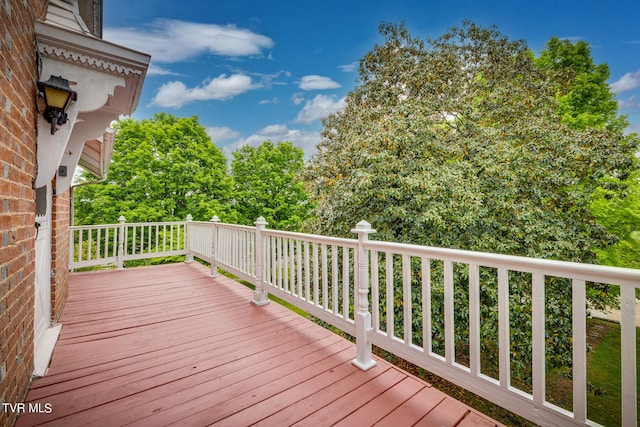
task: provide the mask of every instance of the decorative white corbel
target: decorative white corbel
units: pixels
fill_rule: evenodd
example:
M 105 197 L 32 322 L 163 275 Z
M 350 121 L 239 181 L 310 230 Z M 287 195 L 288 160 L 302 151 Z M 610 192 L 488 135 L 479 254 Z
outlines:
M 59 193 L 68 188 L 80 157 L 85 141 L 100 139 L 113 121 L 121 115 L 129 115 L 135 110 L 150 57 L 146 55 L 105 41 L 87 34 L 44 22 L 37 22 L 35 27 L 38 52 L 41 65 L 39 80 L 45 81 L 51 76 L 60 76 L 69 81 L 71 87 L 77 94 L 77 100 L 72 103 L 67 113 L 67 123 L 59 127 L 53 136 L 50 132 L 50 125 L 42 116 L 38 117 L 37 157 L 38 169 L 35 186 L 40 187 L 50 182 L 58 171 L 59 166 L 66 166 L 68 176 L 60 178 L 55 190 Z
M 72 103 L 67 113 L 67 123 L 59 127 L 55 134 L 51 136 L 50 129 L 51 125 L 40 115 L 38 119 L 38 148 L 37 152 L 38 168 L 38 175 L 36 179 L 36 187 L 40 187 L 51 181 L 55 176 L 59 166 L 64 164 L 63 160 L 67 152 L 75 153 L 79 155 L 85 140 L 100 138 L 113 120 L 118 118 L 117 112 L 104 112 L 88 114 L 99 110 L 106 105 L 118 86 L 122 86 L 126 83 L 124 76 L 106 74 L 97 70 L 84 68 L 74 64 L 65 63 L 49 58 L 43 58 L 42 65 L 41 80 L 47 80 L 51 75 L 61 76 L 69 81 L 74 91 L 78 92 L 78 100 Z M 68 173 L 73 174 L 77 161 L 68 169 Z M 87 113 L 87 117 L 80 122 L 77 119 Z
M 68 190 L 72 183 L 74 171 L 79 162 L 82 153 L 86 143 L 92 140 L 98 140 L 102 144 L 107 144 L 107 147 L 101 147 L 106 151 L 112 151 L 113 135 L 111 135 L 109 141 L 105 141 L 105 135 L 115 132 L 110 126 L 113 121 L 119 119 L 115 113 L 101 111 L 79 114 L 59 164 L 55 188 L 57 194 L 61 194 Z M 59 172 L 61 165 L 66 171 L 66 176 L 61 176 Z M 105 178 L 102 175 L 98 178 Z M 110 154 L 107 160 L 110 160 Z

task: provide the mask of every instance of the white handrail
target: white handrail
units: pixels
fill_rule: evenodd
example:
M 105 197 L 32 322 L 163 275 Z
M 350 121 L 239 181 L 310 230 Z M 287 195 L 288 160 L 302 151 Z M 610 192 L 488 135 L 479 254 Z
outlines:
M 389 251 L 419 257 L 427 257 L 496 268 L 504 267 L 511 271 L 538 272 L 551 276 L 562 277 L 599 283 L 613 283 L 624 286 L 638 287 L 640 282 L 640 270 L 607 266 L 543 259 L 471 251 L 378 241 L 369 241 L 366 246 L 368 250 L 374 250 L 380 252 Z
M 120 222 L 116 224 L 73 226 L 69 227 L 70 238 L 69 263 L 69 269 L 74 270 L 80 268 L 104 265 L 116 265 L 119 269 L 124 268 L 125 261 L 184 255 L 186 254 L 185 241 L 186 222 L 147 222 L 125 223 L 125 217 L 121 217 Z

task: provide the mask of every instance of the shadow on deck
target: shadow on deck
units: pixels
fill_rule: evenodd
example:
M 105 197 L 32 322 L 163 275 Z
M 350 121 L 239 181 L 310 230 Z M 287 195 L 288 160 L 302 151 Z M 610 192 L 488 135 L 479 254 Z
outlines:
M 26 401 L 42 413 L 24 413 L 18 420 L 17 427 L 43 424 L 67 426 L 170 425 L 299 425 L 322 426 L 410 425 L 443 426 L 498 425 L 494 421 L 432 387 L 427 383 L 380 359 L 375 367 L 364 373 L 350 363 L 355 356 L 355 345 L 275 303 L 260 307 L 250 304 L 251 290 L 224 276 L 210 278 L 208 269 L 196 263 L 134 268 L 128 270 L 70 274 L 69 297 L 60 320 L 63 326 L 47 375 L 33 382 Z

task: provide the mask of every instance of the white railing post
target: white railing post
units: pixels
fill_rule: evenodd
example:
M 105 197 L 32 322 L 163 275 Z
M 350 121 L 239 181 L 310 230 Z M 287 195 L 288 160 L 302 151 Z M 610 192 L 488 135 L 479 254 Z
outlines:
M 118 219 L 119 223 L 119 229 L 117 263 L 117 270 L 124 270 L 124 255 L 125 241 L 124 243 L 125 237 L 125 218 L 122 214 Z
M 637 410 L 637 371 L 636 336 L 636 292 L 634 288 L 628 286 L 620 289 L 620 293 L 621 323 L 620 321 L 621 335 L 621 369 L 622 373 L 621 384 L 622 400 L 621 404 L 622 410 L 622 426 L 636 426 L 638 421 Z
M 74 267 L 73 267 L 75 263 L 74 255 L 75 251 L 75 238 L 74 229 L 70 228 L 69 231 L 69 269 L 72 273 L 74 271 Z M 73 217 L 71 220 L 73 221 Z
M 358 234 L 358 248 L 356 254 L 356 260 L 358 268 L 357 273 L 357 311 L 354 316 L 355 326 L 356 350 L 356 358 L 351 362 L 356 366 L 365 371 L 375 366 L 376 362 L 372 358 L 372 345 L 368 338 L 368 332 L 372 329 L 371 316 L 368 299 L 369 287 L 369 278 L 368 255 L 365 244 L 368 239 L 368 235 L 375 232 L 369 223 L 363 220 L 356 225 L 356 228 L 350 231 Z
M 191 263 L 194 261 L 194 257 L 190 246 L 189 225 L 193 220 L 192 214 L 188 214 L 186 220 L 185 228 L 184 232 L 185 246 L 186 253 L 185 258 L 185 263 Z
M 264 246 L 262 232 L 265 228 L 267 224 L 265 218 L 261 216 L 255 222 L 256 227 L 255 246 L 255 288 L 252 303 L 257 306 L 265 305 L 269 303 L 268 294 L 264 287 L 263 279 L 264 267 Z
M 217 226 L 219 221 L 218 217 L 214 215 L 210 221 L 212 224 L 211 252 L 211 259 L 210 264 L 211 268 L 210 277 L 218 277 L 217 266 Z

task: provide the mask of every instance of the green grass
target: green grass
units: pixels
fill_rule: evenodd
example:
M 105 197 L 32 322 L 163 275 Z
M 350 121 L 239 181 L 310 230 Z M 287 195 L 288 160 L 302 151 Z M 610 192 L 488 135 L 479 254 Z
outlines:
M 621 351 L 620 324 L 598 319 L 589 319 L 587 323 L 588 343 L 591 350 L 587 355 L 587 380 L 589 389 L 587 399 L 587 415 L 589 419 L 605 426 L 622 426 L 621 405 Z M 560 369 L 547 373 L 547 400 L 566 409 L 571 410 L 572 383 L 569 377 L 570 368 Z M 640 354 L 640 330 L 636 327 L 636 354 Z M 640 370 L 638 363 L 635 370 Z
M 588 417 L 601 424 L 609 426 L 622 425 L 621 410 L 621 347 L 620 328 L 619 324 L 594 319 L 590 321 L 591 327 L 599 326 L 604 329 L 601 340 L 588 355 L 587 363 L 588 369 L 587 376 L 588 381 L 592 386 L 593 392 L 588 395 Z M 636 354 L 640 354 L 640 333 L 636 327 Z M 636 360 L 636 372 L 639 367 Z

